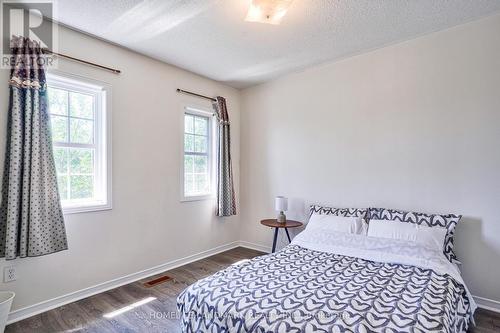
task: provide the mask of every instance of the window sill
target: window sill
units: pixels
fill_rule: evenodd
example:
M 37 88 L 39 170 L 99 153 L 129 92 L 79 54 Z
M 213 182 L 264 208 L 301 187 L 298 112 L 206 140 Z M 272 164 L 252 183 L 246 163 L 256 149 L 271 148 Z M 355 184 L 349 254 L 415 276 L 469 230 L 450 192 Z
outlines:
M 188 202 L 199 201 L 214 200 L 216 196 L 212 195 L 200 195 L 202 196 L 197 196 L 181 197 L 181 202 Z
M 111 204 L 90 204 L 88 205 L 73 206 L 63 207 L 63 214 L 66 215 L 82 213 L 101 211 L 113 209 Z

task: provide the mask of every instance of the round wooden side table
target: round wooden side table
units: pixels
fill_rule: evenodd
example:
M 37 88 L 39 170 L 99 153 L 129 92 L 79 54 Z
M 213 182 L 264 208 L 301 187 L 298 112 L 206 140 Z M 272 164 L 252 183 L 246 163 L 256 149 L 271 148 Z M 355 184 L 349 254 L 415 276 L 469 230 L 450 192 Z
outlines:
M 260 221 L 260 223 L 265 226 L 272 227 L 270 228 L 275 228 L 272 249 L 272 253 L 274 253 L 275 252 L 277 240 L 278 232 L 280 228 L 284 228 L 288 239 L 291 243 L 291 239 L 288 230 L 288 228 L 293 228 L 302 226 L 304 224 L 301 222 L 292 220 L 288 220 L 287 219 L 285 223 L 276 222 L 278 221 L 275 219 L 265 219 Z

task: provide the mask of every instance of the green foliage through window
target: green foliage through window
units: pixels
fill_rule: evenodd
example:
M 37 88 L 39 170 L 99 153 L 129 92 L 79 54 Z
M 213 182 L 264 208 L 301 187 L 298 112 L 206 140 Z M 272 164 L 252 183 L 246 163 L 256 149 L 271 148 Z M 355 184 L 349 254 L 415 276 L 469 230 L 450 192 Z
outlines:
M 57 171 L 57 177 L 60 197 L 62 201 L 83 200 L 90 200 L 95 197 L 95 156 L 96 152 L 94 127 L 95 123 L 94 114 L 95 100 L 94 96 L 52 87 L 49 85 L 48 91 L 49 105 L 49 112 L 51 117 L 52 135 L 54 150 L 54 158 Z

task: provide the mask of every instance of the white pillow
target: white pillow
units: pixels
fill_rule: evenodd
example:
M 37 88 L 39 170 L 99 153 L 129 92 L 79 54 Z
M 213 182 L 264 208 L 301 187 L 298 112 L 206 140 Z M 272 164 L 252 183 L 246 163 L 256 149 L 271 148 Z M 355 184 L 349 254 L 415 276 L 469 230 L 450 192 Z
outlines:
M 329 215 L 319 214 L 313 213 L 310 218 L 308 223 L 306 227 L 307 230 L 321 230 L 341 232 L 347 233 L 358 234 L 362 234 L 366 235 L 367 230 L 366 225 L 363 221 L 361 217 L 346 217 L 333 215 Z
M 387 220 L 369 220 L 368 237 L 374 237 L 395 239 L 413 241 L 424 246 L 433 248 L 442 252 L 443 250 L 445 237 L 448 229 L 441 227 L 432 227 L 410 223 Z

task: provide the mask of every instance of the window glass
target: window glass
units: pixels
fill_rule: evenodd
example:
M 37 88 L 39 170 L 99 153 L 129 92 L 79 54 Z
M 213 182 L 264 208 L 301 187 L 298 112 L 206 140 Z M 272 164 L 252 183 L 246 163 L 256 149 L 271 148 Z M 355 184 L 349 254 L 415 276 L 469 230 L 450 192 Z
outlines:
M 76 209 L 80 207 L 95 207 L 108 205 L 109 196 L 106 176 L 108 175 L 106 150 L 105 116 L 104 89 L 90 88 L 86 85 L 54 76 L 54 80 L 49 77 L 48 84 L 48 109 L 50 114 L 54 159 L 57 172 L 57 178 L 60 196 L 63 209 Z M 99 127 L 101 132 L 96 132 Z
M 210 174 L 211 152 L 209 148 L 211 140 L 209 128 L 210 128 L 210 117 L 194 114 L 186 113 L 184 117 L 184 163 L 183 167 L 184 173 L 184 197 L 192 197 L 209 195 L 211 180 Z

